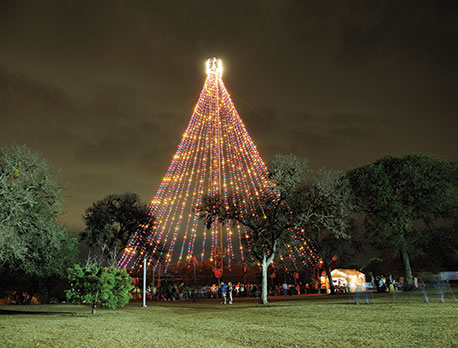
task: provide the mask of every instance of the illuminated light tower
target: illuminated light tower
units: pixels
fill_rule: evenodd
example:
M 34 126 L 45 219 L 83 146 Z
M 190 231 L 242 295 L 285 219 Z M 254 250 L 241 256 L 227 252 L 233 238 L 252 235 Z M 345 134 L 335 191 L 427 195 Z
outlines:
M 221 196 L 228 210 L 230 197 L 234 200 L 241 199 L 247 214 L 253 214 L 258 206 L 258 198 L 267 192 L 271 193 L 273 184 L 269 181 L 267 168 L 246 129 L 222 81 L 223 66 L 220 59 L 212 58 L 206 62 L 207 77 L 192 116 L 157 192 L 149 207 L 149 215 L 155 217 L 155 223 L 141 226 L 130 240 L 118 263 L 118 267 L 125 267 L 129 270 L 142 269 L 142 258 L 148 258 L 148 266 L 157 267 L 158 261 L 154 261 L 150 254 L 156 252 L 158 243 L 164 247 L 165 269 L 173 262 L 189 262 L 196 259 L 208 259 L 212 262 L 215 274 L 222 273 L 224 256 L 229 266 L 236 256 L 243 262 L 247 256 L 240 239 L 247 233 L 241 224 L 231 228 L 216 221 L 207 232 L 199 217 L 198 208 L 204 195 Z

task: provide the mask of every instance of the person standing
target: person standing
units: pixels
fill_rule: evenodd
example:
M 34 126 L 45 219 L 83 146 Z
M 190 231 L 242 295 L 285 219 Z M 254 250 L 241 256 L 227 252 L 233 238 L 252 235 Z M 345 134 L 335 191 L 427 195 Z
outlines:
M 227 285 L 223 282 L 221 282 L 221 293 L 223 301 L 222 300 L 221 304 L 226 304 L 227 298 Z
M 229 304 L 232 304 L 233 298 L 233 286 L 231 282 L 228 283 L 228 287 L 227 291 L 229 300 Z
M 286 280 L 282 285 L 283 291 L 283 295 L 286 296 L 288 295 L 288 283 L 287 285 Z

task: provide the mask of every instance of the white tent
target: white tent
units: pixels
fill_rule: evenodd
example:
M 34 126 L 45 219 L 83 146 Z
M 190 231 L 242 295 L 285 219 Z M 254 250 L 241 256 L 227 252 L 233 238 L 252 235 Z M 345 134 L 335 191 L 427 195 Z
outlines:
M 365 275 L 362 273 L 354 269 L 334 269 L 331 273 L 333 280 L 341 278 L 343 284 L 347 284 L 350 291 L 351 292 L 361 291 L 365 291 Z

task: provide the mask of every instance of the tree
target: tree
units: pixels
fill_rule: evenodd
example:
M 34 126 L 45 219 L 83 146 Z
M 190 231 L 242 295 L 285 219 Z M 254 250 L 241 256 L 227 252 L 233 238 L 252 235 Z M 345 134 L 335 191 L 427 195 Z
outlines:
M 432 226 L 426 227 L 418 232 L 422 237 L 420 241 L 419 240 L 421 250 L 424 250 L 424 257 L 416 261 L 416 265 L 424 270 L 436 272 L 439 271 L 447 271 L 452 269 L 458 269 L 458 233 L 455 232 L 458 230 L 458 220 L 456 222 L 447 226 Z
M 381 265 L 383 261 L 383 260 L 377 257 L 374 257 L 369 260 L 367 264 L 362 267 L 361 268 L 361 272 L 365 273 L 366 276 L 371 276 L 382 273 L 381 272 Z
M 70 289 L 66 291 L 68 298 L 73 301 L 79 303 L 91 303 L 92 314 L 96 313 L 97 304 L 101 303 L 102 307 L 113 309 L 123 306 L 128 303 L 131 297 L 130 291 L 133 289 L 133 281 L 130 277 L 125 269 L 117 269 L 113 267 L 102 268 L 94 264 L 89 264 L 83 267 L 75 263 L 73 268 L 68 268 L 68 276 L 70 284 Z
M 391 156 L 385 156 L 371 164 L 349 171 L 348 176 L 357 201 L 357 209 L 365 215 L 365 225 L 367 230 L 373 234 L 374 242 L 378 247 L 390 249 L 393 257 L 400 256 L 404 265 L 406 289 L 413 287 L 413 278 L 411 264 L 411 257 L 425 255 L 425 247 L 423 230 L 430 230 L 434 224 L 451 225 L 456 222 L 458 208 L 457 181 L 457 163 L 439 159 L 433 155 L 419 154 L 412 154 L 399 158 Z
M 51 278 L 64 277 L 66 268 L 74 262 L 77 253 L 76 240 L 68 235 L 64 226 L 58 223 L 58 219 L 62 214 L 62 194 L 65 188 L 57 181 L 57 170 L 38 154 L 23 145 L 8 146 L 1 149 L 0 166 L 0 274 L 2 281 L 2 290 L 8 292 L 16 289 L 18 293 L 28 292 L 27 302 L 42 285 L 48 283 Z
M 147 208 L 146 204 L 142 202 L 137 194 L 131 193 L 125 193 L 121 194 L 111 194 L 96 202 L 86 210 L 83 218 L 87 227 L 80 236 L 80 240 L 84 242 L 92 248 L 100 250 L 103 259 L 108 260 L 108 264 L 112 265 L 115 263 L 118 252 L 127 245 L 130 237 L 136 232 L 140 225 L 144 225 L 149 223 L 150 217 L 146 214 Z
M 277 186 L 272 187 L 272 191 L 265 192 L 257 197 L 257 201 L 254 207 L 240 202 L 249 201 L 231 194 L 225 202 L 224 197 L 210 196 L 205 196 L 200 207 L 201 218 L 205 220 L 208 229 L 213 223 L 222 223 L 239 224 L 245 227 L 247 232 L 242 241 L 246 249 L 261 266 L 262 278 L 261 304 L 268 304 L 267 295 L 268 282 L 267 271 L 268 267 L 277 255 L 277 251 L 290 241 L 294 232 L 295 222 L 292 218 L 292 213 L 286 202 L 288 197 L 296 186 L 301 180 L 307 167 L 307 160 L 301 160 L 293 156 L 283 156 L 277 155 L 270 164 L 269 168 L 271 181 Z
M 335 293 L 330 268 L 330 264 L 334 259 L 335 256 L 342 256 L 345 251 L 344 247 L 351 238 L 348 230 L 351 226 L 352 200 L 351 190 L 347 179 L 342 173 L 323 170 L 320 170 L 315 173 L 311 172 L 304 179 L 288 202 L 294 212 L 298 224 L 306 229 L 307 233 L 307 237 L 315 249 L 314 254 L 320 258 L 322 262 L 329 280 L 331 293 Z

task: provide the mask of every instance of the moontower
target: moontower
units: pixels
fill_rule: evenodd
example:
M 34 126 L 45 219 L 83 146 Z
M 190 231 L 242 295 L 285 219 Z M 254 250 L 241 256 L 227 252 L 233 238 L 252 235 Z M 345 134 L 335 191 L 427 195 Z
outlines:
M 200 220 L 198 208 L 204 195 L 221 197 L 226 204 L 230 198 L 242 200 L 248 214 L 253 214 L 258 203 L 258 198 L 265 194 L 275 194 L 275 188 L 268 178 L 268 170 L 246 129 L 226 89 L 222 79 L 223 66 L 220 59 L 212 58 L 206 62 L 207 78 L 193 113 L 175 154 L 155 196 L 150 205 L 148 214 L 154 222 L 140 227 L 126 246 L 117 265 L 132 270 L 142 268 L 143 260 L 146 256 L 148 267 L 157 267 L 157 262 L 150 255 L 158 251 L 158 245 L 162 245 L 163 263 L 167 269 L 172 262 L 188 262 L 192 260 L 211 260 L 215 269 L 223 267 L 223 262 L 229 265 L 236 259 L 243 262 L 249 255 L 249 250 L 244 250 L 241 240 L 246 234 L 245 227 L 238 225 L 232 227 L 215 222 L 208 230 Z M 308 246 L 304 250 L 308 255 Z

